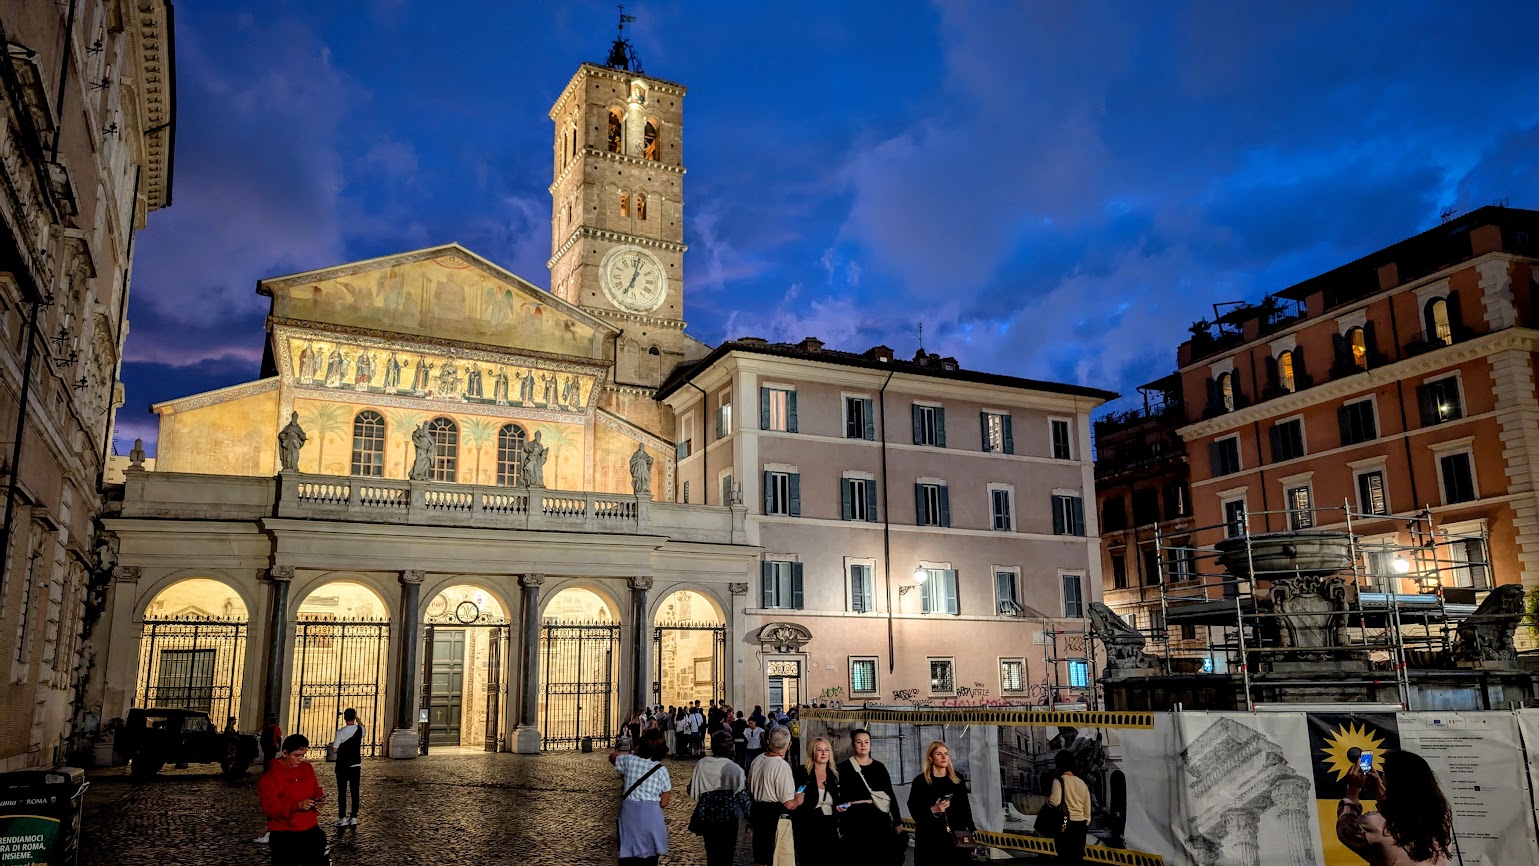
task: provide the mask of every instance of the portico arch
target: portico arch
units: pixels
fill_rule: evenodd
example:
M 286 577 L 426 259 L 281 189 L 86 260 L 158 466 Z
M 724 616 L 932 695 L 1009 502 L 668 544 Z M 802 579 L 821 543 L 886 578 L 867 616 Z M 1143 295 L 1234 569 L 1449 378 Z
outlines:
M 143 605 L 134 705 L 140 707 L 167 707 L 206 711 L 218 726 L 239 715 L 249 619 L 249 605 L 232 584 L 212 576 L 194 572 L 162 585 Z
M 574 749 L 588 736 L 601 743 L 611 740 L 618 728 L 620 708 L 619 687 L 621 664 L 619 604 L 595 586 L 573 582 L 557 588 L 543 605 L 539 649 L 539 673 L 538 717 L 543 749 Z
M 355 708 L 365 731 L 363 754 L 379 755 L 390 723 L 386 699 L 390 646 L 390 606 L 379 591 L 351 574 L 342 579 L 323 579 L 308 586 L 295 603 L 293 657 L 288 667 L 292 674 L 287 732 L 303 734 L 313 742 L 329 742 L 343 709 Z
M 420 707 L 428 712 L 428 746 L 464 746 L 499 751 L 503 743 L 509 661 L 510 608 L 491 587 L 467 580 L 450 578 L 440 582 L 422 610 L 421 619 L 425 626 L 425 679 Z
M 726 637 L 727 623 L 722 607 L 709 591 L 702 587 L 676 587 L 662 596 L 651 612 L 652 634 L 652 704 L 668 707 L 689 704 L 695 701 L 707 704 L 726 698 L 728 658 Z

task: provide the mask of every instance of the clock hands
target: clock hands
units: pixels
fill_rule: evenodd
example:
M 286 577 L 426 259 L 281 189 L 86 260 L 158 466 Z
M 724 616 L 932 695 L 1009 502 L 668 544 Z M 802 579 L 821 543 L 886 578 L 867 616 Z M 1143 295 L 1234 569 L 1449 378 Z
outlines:
M 632 292 L 636 281 L 638 279 L 641 267 L 641 260 L 639 256 L 633 260 L 634 269 L 632 277 L 624 292 L 628 295 Z

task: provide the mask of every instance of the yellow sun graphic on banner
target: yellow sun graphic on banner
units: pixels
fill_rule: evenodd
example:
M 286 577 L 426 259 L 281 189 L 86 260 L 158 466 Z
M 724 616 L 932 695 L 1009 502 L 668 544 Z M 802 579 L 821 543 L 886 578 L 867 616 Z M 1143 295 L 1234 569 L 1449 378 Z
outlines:
M 1347 756 L 1350 749 L 1356 748 L 1364 752 L 1373 752 L 1378 755 L 1385 741 L 1365 725 L 1348 724 L 1335 728 L 1325 739 L 1325 747 L 1321 750 L 1323 757 L 1322 761 L 1337 781 L 1344 779 L 1356 762 Z

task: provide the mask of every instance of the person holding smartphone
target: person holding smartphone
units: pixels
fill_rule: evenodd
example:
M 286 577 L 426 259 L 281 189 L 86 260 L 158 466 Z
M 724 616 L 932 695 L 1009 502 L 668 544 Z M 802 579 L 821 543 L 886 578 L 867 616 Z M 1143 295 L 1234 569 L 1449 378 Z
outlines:
M 1453 840 L 1451 807 L 1440 788 L 1435 774 L 1423 757 L 1408 751 L 1390 751 L 1379 755 L 1363 752 L 1346 776 L 1346 796 L 1338 803 L 1337 839 L 1372 866 L 1447 866 L 1451 861 Z M 1376 811 L 1365 813 L 1361 797 L 1375 800 Z M 1376 763 L 1379 768 L 1376 772 L 1369 771 Z
M 890 774 L 883 764 L 871 756 L 872 740 L 868 730 L 858 729 L 851 732 L 852 756 L 838 765 L 838 775 L 841 781 L 841 802 L 835 807 L 840 811 L 839 828 L 848 860 L 855 862 L 870 862 L 883 866 L 895 863 L 901 864 L 908 848 L 907 840 Z
M 937 740 L 932 742 L 926 751 L 923 771 L 912 780 L 907 805 L 914 824 L 915 866 L 950 866 L 970 862 L 973 852 L 954 846 L 952 832 L 959 830 L 975 830 L 966 781 L 953 767 L 946 743 Z
M 318 812 L 324 794 L 312 766 L 305 758 L 310 743 L 304 735 L 294 734 L 284 739 L 278 759 L 271 763 L 259 782 L 258 790 L 269 833 L 272 866 L 325 866 L 329 863 L 326 834 L 319 828 Z
M 836 804 L 840 802 L 840 778 L 832 759 L 832 743 L 821 735 L 810 741 L 808 759 L 794 767 L 796 784 L 804 796 L 803 802 L 792 814 L 797 865 L 802 866 L 823 866 L 837 862 L 840 857 Z

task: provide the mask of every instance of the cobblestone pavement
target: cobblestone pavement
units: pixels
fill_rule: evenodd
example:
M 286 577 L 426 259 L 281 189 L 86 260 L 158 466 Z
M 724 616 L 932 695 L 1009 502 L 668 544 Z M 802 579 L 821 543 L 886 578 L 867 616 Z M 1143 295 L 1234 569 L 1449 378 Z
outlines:
M 332 837 L 334 866 L 396 866 L 400 864 L 613 864 L 619 780 L 602 753 L 549 753 L 536 756 L 474 753 L 430 756 L 411 761 L 365 760 L 359 827 L 334 829 L 336 788 L 330 765 L 316 763 L 317 774 L 327 792 L 323 826 Z M 259 775 L 255 767 L 243 778 L 226 780 L 213 768 L 166 769 L 153 780 L 134 784 L 120 768 L 91 773 L 85 806 L 81 863 L 130 866 L 267 866 L 268 848 L 250 842 L 265 829 L 255 793 Z M 693 803 L 684 794 L 694 762 L 667 760 L 676 796 L 666 815 L 670 831 L 669 866 L 704 866 L 701 839 L 686 830 Z M 738 864 L 749 863 L 746 828 L 740 838 Z

